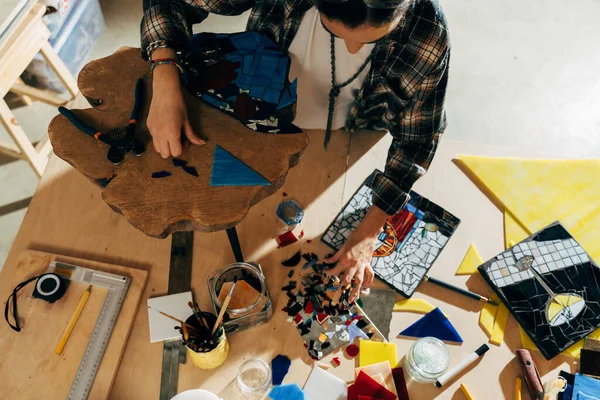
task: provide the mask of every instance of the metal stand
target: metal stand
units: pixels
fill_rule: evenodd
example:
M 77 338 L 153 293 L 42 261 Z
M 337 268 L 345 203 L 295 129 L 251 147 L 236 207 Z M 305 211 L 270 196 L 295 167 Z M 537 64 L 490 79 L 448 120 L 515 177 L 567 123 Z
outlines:
M 194 232 L 174 232 L 172 236 L 168 289 L 168 294 L 174 294 L 191 290 L 191 279 Z M 178 375 L 179 363 L 186 364 L 186 350 L 182 343 L 182 340 L 173 340 L 164 342 L 160 394 L 160 400 L 168 400 L 177 394 Z
M 191 290 L 191 280 L 192 264 L 194 232 L 174 232 L 172 237 L 168 289 L 168 294 L 174 294 Z M 179 363 L 185 364 L 186 360 L 186 349 L 181 340 L 164 341 L 160 393 L 160 400 L 169 400 L 177 394 Z M 234 255 L 237 262 L 243 262 L 244 260 L 236 229 L 237 228 L 233 227 L 226 230 L 229 241 Z
M 229 241 L 236 260 L 236 262 L 244 262 L 244 259 L 240 245 L 239 240 L 235 226 L 226 230 Z

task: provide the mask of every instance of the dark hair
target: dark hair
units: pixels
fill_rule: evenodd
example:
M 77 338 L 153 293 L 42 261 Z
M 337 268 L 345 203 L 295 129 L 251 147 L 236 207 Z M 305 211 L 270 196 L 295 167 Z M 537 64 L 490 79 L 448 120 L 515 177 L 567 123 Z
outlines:
M 336 3 L 325 0 L 316 0 L 318 10 L 329 19 L 340 22 L 352 29 L 356 28 L 367 23 L 373 26 L 378 27 L 394 21 L 408 9 L 414 2 L 414 0 L 405 0 L 398 7 L 390 9 L 379 9 L 368 7 L 363 0 L 348 0 L 342 3 Z

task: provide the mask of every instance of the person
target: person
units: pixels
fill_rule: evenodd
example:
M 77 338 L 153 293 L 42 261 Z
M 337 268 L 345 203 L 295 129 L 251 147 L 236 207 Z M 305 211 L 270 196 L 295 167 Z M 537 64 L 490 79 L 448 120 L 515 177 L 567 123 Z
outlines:
M 238 15 L 251 10 L 246 29 L 271 37 L 291 58 L 290 79 L 299 78 L 296 123 L 300 128 L 326 129 L 325 147 L 332 129 L 344 128 L 349 132 L 366 129 L 390 132 L 393 138 L 383 173 L 377 174 L 373 182 L 373 204 L 360 225 L 337 253 L 325 261 L 338 264 L 332 273 L 343 275 L 343 284 L 353 283 L 350 300 L 356 300 L 362 287 L 371 284 L 374 278 L 371 259 L 378 235 L 388 216 L 399 212 L 409 199 L 409 192 L 415 181 L 426 173 L 447 123 L 444 107 L 450 52 L 449 35 L 445 18 L 437 0 L 144 0 L 144 14 L 141 26 L 142 56 L 148 60 L 174 60 L 153 65 L 153 96 L 147 122 L 155 150 L 165 158 L 180 155 L 186 141 L 198 146 L 205 143 L 193 130 L 188 120 L 180 85 L 176 52 L 183 48 L 192 34 L 191 25 L 202 22 L 209 14 Z

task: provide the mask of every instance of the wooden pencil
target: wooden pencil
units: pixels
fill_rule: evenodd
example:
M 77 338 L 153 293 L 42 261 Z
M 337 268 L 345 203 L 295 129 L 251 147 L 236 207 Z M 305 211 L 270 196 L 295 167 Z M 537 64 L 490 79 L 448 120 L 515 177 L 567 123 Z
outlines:
M 90 295 L 92 286 L 90 285 L 82 295 L 74 313 L 69 322 L 56 348 L 55 349 L 55 353 L 60 355 L 62 352 L 69 338 L 72 331 L 82 312 L 84 307 L 88 300 Z

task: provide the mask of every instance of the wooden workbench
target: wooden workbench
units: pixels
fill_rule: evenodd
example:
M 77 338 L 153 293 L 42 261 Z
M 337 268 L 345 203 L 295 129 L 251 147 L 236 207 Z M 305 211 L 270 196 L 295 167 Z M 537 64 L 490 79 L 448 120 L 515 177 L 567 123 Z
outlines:
M 251 209 L 245 220 L 237 227 L 246 259 L 260 262 L 266 273 L 276 312 L 270 323 L 230 336 L 231 350 L 228 359 L 220 368 L 210 371 L 199 370 L 190 363 L 180 366 L 179 391 L 199 387 L 217 393 L 232 382 L 242 361 L 251 357 L 259 357 L 269 361 L 280 352 L 294 360 L 285 382 L 304 384 L 312 364 L 294 326 L 286 322 L 286 314 L 280 311 L 288 299 L 279 289 L 287 279 L 288 270 L 278 264 L 295 252 L 299 245 L 278 249 L 273 237 L 276 233 L 275 207 L 284 198 L 283 191 L 303 205 L 306 213 L 303 226 L 310 243 L 302 242 L 302 251 L 313 251 L 323 256 L 329 251 L 319 240 L 321 234 L 367 175 L 376 167 L 383 168 L 391 137 L 375 133 L 362 133 L 351 136 L 342 132 L 334 132 L 326 157 L 323 152 L 323 132 L 309 132 L 310 143 L 301 163 L 291 170 L 283 188 Z M 20 251 L 28 248 L 146 269 L 150 272 L 144 299 L 165 294 L 167 289 L 170 248 L 170 238 L 163 240 L 151 238 L 134 229 L 123 217 L 113 212 L 102 200 L 100 190 L 79 173 L 62 161 L 53 157 L 40 183 L 0 276 L 8 274 Z M 416 184 L 415 190 L 452 212 L 463 221 L 431 271 L 431 275 L 488 295 L 492 292 L 479 276 L 454 276 L 454 272 L 471 243 L 475 242 L 484 260 L 503 250 L 503 215 L 450 160 L 458 154 L 526 156 L 516 151 L 443 140 L 428 175 Z M 510 317 L 505 342 L 500 347 L 492 346 L 480 364 L 443 390 L 421 385 L 408 385 L 412 399 L 464 399 L 458 388 L 461 381 L 469 387 L 475 399 L 495 399 L 514 398 L 514 379 L 520 372 L 513 353 L 521 344 L 517 325 Z M 140 306 L 112 391 L 111 399 L 158 399 L 163 345 L 149 342 L 147 309 Z M 444 311 L 466 341 L 462 346 L 449 346 L 453 364 L 488 340 L 478 325 L 480 303 L 424 283 L 414 296 L 424 298 Z M 195 235 L 192 288 L 202 308 L 210 308 L 205 279 L 209 273 L 234 261 L 224 231 Z M 394 338 L 394 334 L 418 319 L 420 315 L 395 312 L 390 333 L 397 346 L 400 359 L 414 341 Z M 549 362 L 538 353 L 533 354 L 542 375 L 555 376 L 554 370 L 571 368 L 573 360 L 560 356 Z M 322 361 L 329 362 L 332 356 L 341 356 L 342 366 L 328 370 L 346 381 L 352 381 L 355 360 L 347 359 L 343 352 L 336 352 Z

